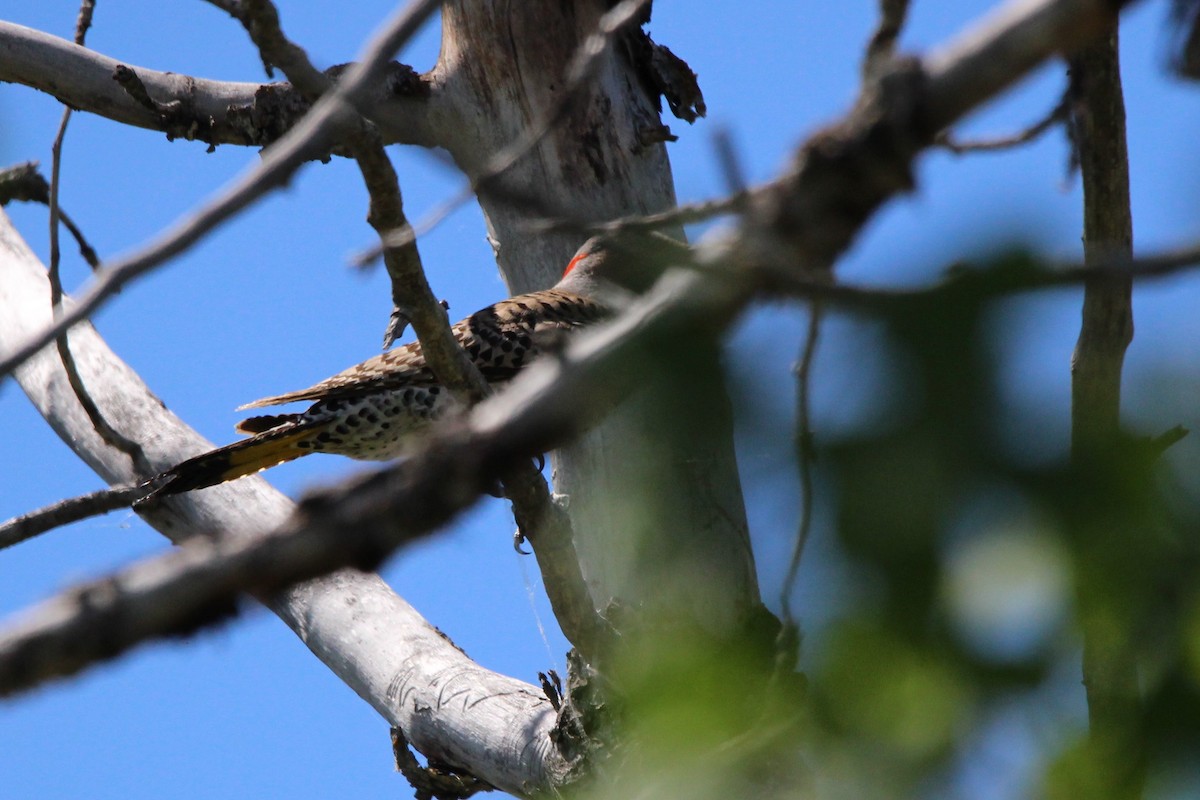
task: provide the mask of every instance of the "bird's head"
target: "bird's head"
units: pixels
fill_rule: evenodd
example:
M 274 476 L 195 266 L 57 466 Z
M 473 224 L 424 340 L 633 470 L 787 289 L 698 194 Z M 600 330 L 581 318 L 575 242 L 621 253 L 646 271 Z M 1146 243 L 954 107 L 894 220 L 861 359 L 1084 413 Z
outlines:
M 641 293 L 650 287 L 665 268 L 672 263 L 684 263 L 689 259 L 686 246 L 661 236 L 632 235 L 602 236 L 589 238 L 569 261 L 557 288 L 587 296 L 597 296 L 604 291 L 623 290 Z

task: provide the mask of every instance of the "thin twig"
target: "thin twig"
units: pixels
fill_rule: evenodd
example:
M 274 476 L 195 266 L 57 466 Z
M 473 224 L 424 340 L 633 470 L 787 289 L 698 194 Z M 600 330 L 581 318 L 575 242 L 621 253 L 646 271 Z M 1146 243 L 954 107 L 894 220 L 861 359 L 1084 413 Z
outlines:
M 267 192 L 285 184 L 289 177 L 315 154 L 327 152 L 332 135 L 352 107 L 365 99 L 394 52 L 407 41 L 438 8 L 442 0 L 414 0 L 393 18 L 369 45 L 362 59 L 350 68 L 334 90 L 322 98 L 300 122 L 265 152 L 263 158 L 231 186 L 174 225 L 150 245 L 98 272 L 94 281 L 74 306 L 63 310 L 54 323 L 19 347 L 0 363 L 0 379 L 9 376 L 14 369 L 74 325 L 86 319 L 127 283 L 185 251 L 222 223 L 231 218 Z
M 167 103 L 160 103 L 152 98 L 137 71 L 126 65 L 119 65 L 113 72 L 113 79 L 126 93 L 134 102 L 158 116 L 160 120 L 165 122 L 172 116 L 172 112 L 178 111 L 181 106 L 178 100 Z
M 928 286 L 896 288 L 853 284 L 782 273 L 780 266 L 759 265 L 762 291 L 769 295 L 790 295 L 807 298 L 818 298 L 844 308 L 871 313 L 887 313 L 910 302 L 945 294 L 970 292 L 983 299 L 1058 287 L 1083 285 L 1090 281 L 1128 277 L 1134 280 L 1165 278 L 1200 267 L 1200 243 L 1158 254 L 1136 258 L 1113 257 L 1097 259 L 1094 264 L 1075 262 L 1047 263 L 1043 266 L 1028 264 L 1016 267 L 1003 263 L 988 269 L 957 271 L 952 275 Z
M 213 6 L 225 11 L 231 16 L 235 18 L 240 18 L 240 13 L 242 5 L 241 0 L 206 0 Z
M 114 487 L 59 501 L 44 507 L 10 519 L 0 525 L 0 549 L 7 548 L 59 527 L 111 512 L 118 509 L 126 508 L 145 493 L 145 489 L 137 485 Z
M 865 79 L 871 79 L 885 69 L 887 61 L 892 57 L 895 51 L 895 46 L 906 20 L 910 0 L 879 0 L 880 12 L 880 20 L 868 43 L 862 67 L 862 73 Z
M 386 350 L 409 323 L 414 323 L 434 371 L 445 384 L 460 395 L 480 397 L 486 389 L 482 379 L 472 380 L 466 359 L 457 353 L 445 314 L 440 308 L 425 276 L 415 237 L 401 244 L 383 248 L 385 262 L 392 285 L 393 312 L 385 333 L 383 346 Z M 331 89 L 334 83 L 310 62 L 305 51 L 287 38 L 282 29 L 277 10 L 269 0 L 245 0 L 231 13 L 241 22 L 259 51 L 269 76 L 273 66 L 278 66 L 311 103 Z M 376 126 L 360 116 L 347 135 L 349 150 L 358 165 L 368 190 L 370 205 L 367 220 L 380 235 L 393 231 L 412 231 L 405 215 L 400 185 Z
M 1035 140 L 1055 125 L 1066 120 L 1070 104 L 1069 93 L 1065 93 L 1059 102 L 1046 116 L 1024 129 L 1012 135 L 984 139 L 968 140 L 958 140 L 948 131 L 942 131 L 935 140 L 935 144 L 956 154 L 964 154 L 974 152 L 993 152 L 1011 149 Z
M 74 40 L 75 44 L 82 46 L 85 42 L 86 35 L 91 26 L 95 8 L 95 0 L 81 0 L 79 12 L 78 12 L 74 34 Z
M 647 232 L 704 221 L 718 216 L 744 213 L 755 194 L 755 190 L 747 190 L 721 198 L 680 205 L 666 211 L 650 214 L 621 217 L 603 222 L 591 222 L 580 219 L 559 216 L 542 218 L 526 223 L 529 229 L 536 232 L 548 233 L 566 231 L 587 235 L 593 235 Z
M 545 478 L 528 460 L 519 462 L 516 468 L 503 476 L 502 481 L 505 496 L 511 503 L 519 534 L 531 543 L 552 611 L 564 635 L 587 662 L 598 665 L 613 637 L 612 629 L 596 610 L 581 569 L 579 556 L 575 548 L 571 518 L 563 507 L 552 497 Z
M 1169 449 L 1188 435 L 1190 431 L 1181 425 L 1176 425 L 1164 432 L 1147 440 L 1146 447 L 1152 459 L 1160 458 Z
M 144 471 L 149 471 L 141 448 L 134 442 L 113 428 L 103 416 L 84 384 L 69 346 L 69 332 L 65 331 L 56 339 L 56 347 L 72 390 L 98 434 L 107 443 L 130 456 L 136 466 Z M 59 194 L 62 153 L 67 128 L 73 110 L 65 105 L 57 132 L 52 144 L 51 176 L 47 202 L 49 209 L 49 256 L 48 275 L 51 305 L 56 311 L 61 310 L 63 294 L 60 274 L 61 256 L 59 237 Z M 94 0 L 82 0 L 75 28 L 75 43 L 82 46 L 93 17 Z
M 746 192 L 748 186 L 745 176 L 745 172 L 732 141 L 732 135 L 728 128 L 718 128 L 712 135 L 713 146 L 725 185 L 727 195 L 731 197 L 742 195 Z
M 748 191 L 716 199 L 687 204 L 659 213 L 621 217 L 602 222 L 598 222 L 558 215 L 543 215 L 536 219 L 521 223 L 525 229 L 535 233 L 571 232 L 584 236 L 608 234 L 645 233 L 707 220 L 717 216 L 741 213 L 745 211 L 753 191 Z M 461 193 L 436 207 L 421 220 L 409 236 L 423 235 L 434 228 L 472 196 L 470 187 L 464 187 Z M 363 251 L 351 258 L 351 265 L 365 268 L 380 256 L 378 248 Z M 505 200 L 513 199 L 522 204 L 533 199 L 528 197 L 518 197 L 505 193 Z M 398 243 L 404 240 L 404 236 L 390 233 L 386 241 Z
M 811 371 L 818 345 L 823 308 L 819 297 L 810 304 L 809 322 L 801 355 L 795 369 L 797 391 L 795 448 L 800 480 L 802 508 L 792 551 L 781 590 L 780 601 L 785 628 L 795 626 L 795 621 L 792 606 L 792 598 L 805 548 L 811 532 L 814 496 L 813 487 L 813 472 L 816 456 L 813 432 L 811 426 L 810 399 Z

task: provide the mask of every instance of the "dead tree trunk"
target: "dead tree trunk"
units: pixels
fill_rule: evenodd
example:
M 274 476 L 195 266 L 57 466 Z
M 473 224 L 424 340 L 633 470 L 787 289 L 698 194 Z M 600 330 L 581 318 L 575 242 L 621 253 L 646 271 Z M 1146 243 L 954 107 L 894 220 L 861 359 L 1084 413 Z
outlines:
M 732 443 L 732 421 L 716 351 L 698 344 L 686 359 L 687 368 L 676 373 L 638 375 L 645 390 L 580 441 L 555 453 L 555 490 L 568 495 L 577 548 L 598 609 L 615 600 L 623 604 L 664 604 L 709 627 L 726 628 L 759 599 Z M 527 227 L 539 211 L 510 202 L 511 195 L 536 197 L 539 206 L 587 222 L 666 210 L 675 205 L 674 186 L 664 141 L 668 132 L 660 120 L 657 95 L 647 88 L 650 41 L 633 25 L 604 55 L 594 78 L 577 91 L 565 116 L 536 149 L 478 194 L 501 269 L 513 293 L 551 285 L 578 242 L 579 236 L 537 234 Z M 564 77 L 585 38 L 595 32 L 608 3 L 597 1 L 508 3 L 455 0 L 444 7 L 441 55 L 430 76 L 437 91 L 445 93 L 458 124 L 446 127 L 444 145 L 471 180 L 479 182 L 494 155 L 554 112 L 571 88 Z

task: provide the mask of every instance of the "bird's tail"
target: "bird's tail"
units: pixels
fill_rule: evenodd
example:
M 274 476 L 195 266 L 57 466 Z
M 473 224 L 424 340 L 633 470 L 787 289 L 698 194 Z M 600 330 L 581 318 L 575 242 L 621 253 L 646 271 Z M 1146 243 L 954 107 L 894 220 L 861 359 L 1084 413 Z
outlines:
M 303 445 L 318 432 L 315 425 L 288 421 L 256 435 L 216 449 L 184 461 L 167 471 L 147 481 L 150 492 L 147 498 L 176 494 L 219 484 L 298 458 L 313 451 Z

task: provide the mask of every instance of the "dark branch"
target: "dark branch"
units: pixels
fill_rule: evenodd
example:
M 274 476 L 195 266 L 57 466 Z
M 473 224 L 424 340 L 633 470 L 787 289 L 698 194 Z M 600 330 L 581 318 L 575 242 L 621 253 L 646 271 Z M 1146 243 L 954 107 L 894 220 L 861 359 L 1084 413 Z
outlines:
M 553 613 L 564 635 L 588 663 L 598 664 L 612 639 L 613 630 L 596 611 L 580 567 L 580 560 L 575 548 L 571 520 L 565 509 L 552 497 L 545 479 L 532 463 L 524 460 L 503 477 L 505 497 L 510 500 L 519 532 L 531 542 Z
M 83 383 L 69 345 L 69 333 L 64 331 L 56 340 L 56 347 L 69 382 L 75 396 L 97 432 L 105 442 L 128 455 L 139 470 L 149 472 L 150 468 L 139 446 L 111 426 L 102 414 Z M 61 265 L 61 253 L 59 243 L 59 224 L 60 220 L 59 195 L 63 144 L 73 109 L 66 106 L 51 148 L 52 156 L 51 177 L 48 193 L 49 221 L 49 251 L 50 261 L 48 271 L 51 305 L 57 311 L 61 310 L 63 296 L 60 271 Z M 83 0 L 78 15 L 75 33 L 75 44 L 82 46 L 93 17 L 94 0 Z
M 1094 264 L 1040 262 L 1025 258 L 1003 261 L 987 269 L 957 269 L 949 277 L 926 287 L 887 288 L 841 283 L 790 275 L 780 275 L 777 268 L 762 267 L 762 291 L 768 295 L 791 295 L 807 298 L 817 298 L 846 309 L 868 313 L 887 314 L 913 302 L 922 302 L 941 296 L 969 296 L 981 299 L 996 298 L 1013 294 L 1059 287 L 1085 285 L 1088 281 L 1127 277 L 1136 280 L 1165 278 L 1200 267 L 1200 243 L 1188 247 L 1140 258 L 1111 258 L 1099 260 Z
M 1186 79 L 1193 80 L 1200 78 L 1200 3 L 1195 0 L 1172 0 L 1171 22 L 1173 27 L 1171 50 L 1171 67 L 1176 74 Z
M 39 172 L 37 162 L 26 162 L 0 171 L 0 206 L 4 206 L 13 201 L 37 202 L 49 206 L 50 185 Z M 72 235 L 79 247 L 81 256 L 93 270 L 99 267 L 100 263 L 95 251 L 87 241 L 81 230 L 61 206 L 58 210 L 60 220 Z
M 1070 102 L 1069 93 L 1064 93 L 1058 104 L 1044 117 L 1026 128 L 1012 135 L 984 139 L 968 140 L 955 139 L 949 131 L 942 131 L 934 141 L 938 145 L 958 155 L 972 152 L 991 152 L 1011 149 L 1033 141 L 1057 124 L 1064 122 L 1067 118 Z
M 66 499 L 9 520 L 0 525 L 0 549 L 9 547 L 56 528 L 123 508 L 128 508 L 130 504 L 145 494 L 145 489 L 138 486 L 120 486 Z
M 800 478 L 800 517 L 790 558 L 780 594 L 780 601 L 785 629 L 796 625 L 792 609 L 792 598 L 804 552 L 812 528 L 814 494 L 813 489 L 813 473 L 816 457 L 816 451 L 811 423 L 810 398 L 811 372 L 818 345 L 823 308 L 819 299 L 814 299 L 809 309 L 809 324 L 800 357 L 794 368 L 796 380 L 796 411 L 795 452 Z
M 1146 745 L 1142 732 L 1142 706 L 1137 654 L 1143 625 L 1126 607 L 1124 595 L 1113 589 L 1128 577 L 1128 550 L 1143 544 L 1117 521 L 1089 530 L 1088 554 L 1080 559 L 1077 592 L 1083 635 L 1083 677 L 1089 709 L 1090 747 L 1095 764 L 1104 770 L 1101 780 L 1113 797 L 1141 797 L 1145 780 Z M 1133 233 L 1123 91 L 1121 84 L 1117 26 L 1114 22 L 1104 37 L 1071 59 L 1072 129 L 1075 133 L 1084 198 L 1084 264 L 1132 257 Z M 1120 438 L 1120 395 L 1123 360 L 1133 336 L 1132 275 L 1118 271 L 1090 277 L 1085 283 L 1080 334 L 1072 357 L 1071 460 L 1085 475 L 1114 457 L 1113 446 Z
M 77 45 L 83 45 L 85 41 L 86 35 L 91 26 L 95 8 L 95 0 L 81 0 L 79 12 L 78 12 L 74 34 L 74 40 Z
M 603 222 L 591 222 L 583 219 L 558 216 L 546 216 L 528 224 L 533 231 L 548 233 L 566 231 L 589 235 L 649 232 L 707 220 L 719 216 L 741 213 L 746 210 L 752 194 L 750 189 L 721 198 L 680 205 L 673 209 L 658 213 L 623 217 Z
M 1146 444 L 1152 459 L 1156 459 L 1160 457 L 1169 449 L 1187 436 L 1191 432 L 1179 424 L 1156 436 L 1150 438 Z
M 865 79 L 871 79 L 880 73 L 895 53 L 895 46 L 907 17 L 909 0 L 879 0 L 880 12 L 880 20 L 868 43 L 863 63 L 862 72 Z
M 434 371 L 445 384 L 464 396 L 481 396 L 485 389 L 482 379 L 471 380 L 469 366 L 454 345 L 445 315 L 441 312 L 425 277 L 416 243 L 413 238 L 400 245 L 386 248 L 384 258 L 392 284 L 393 314 L 385 335 L 384 349 L 403 332 L 406 323 L 414 323 Z M 229 12 L 241 22 L 259 51 L 269 76 L 274 66 L 278 66 L 311 103 L 330 90 L 333 84 L 329 77 L 313 66 L 304 50 L 289 40 L 283 32 L 277 11 L 269 0 L 246 0 Z M 368 221 L 381 235 L 390 231 L 412 231 L 405 216 L 399 183 L 376 126 L 359 117 L 346 137 L 349 151 L 358 164 L 370 197 Z

